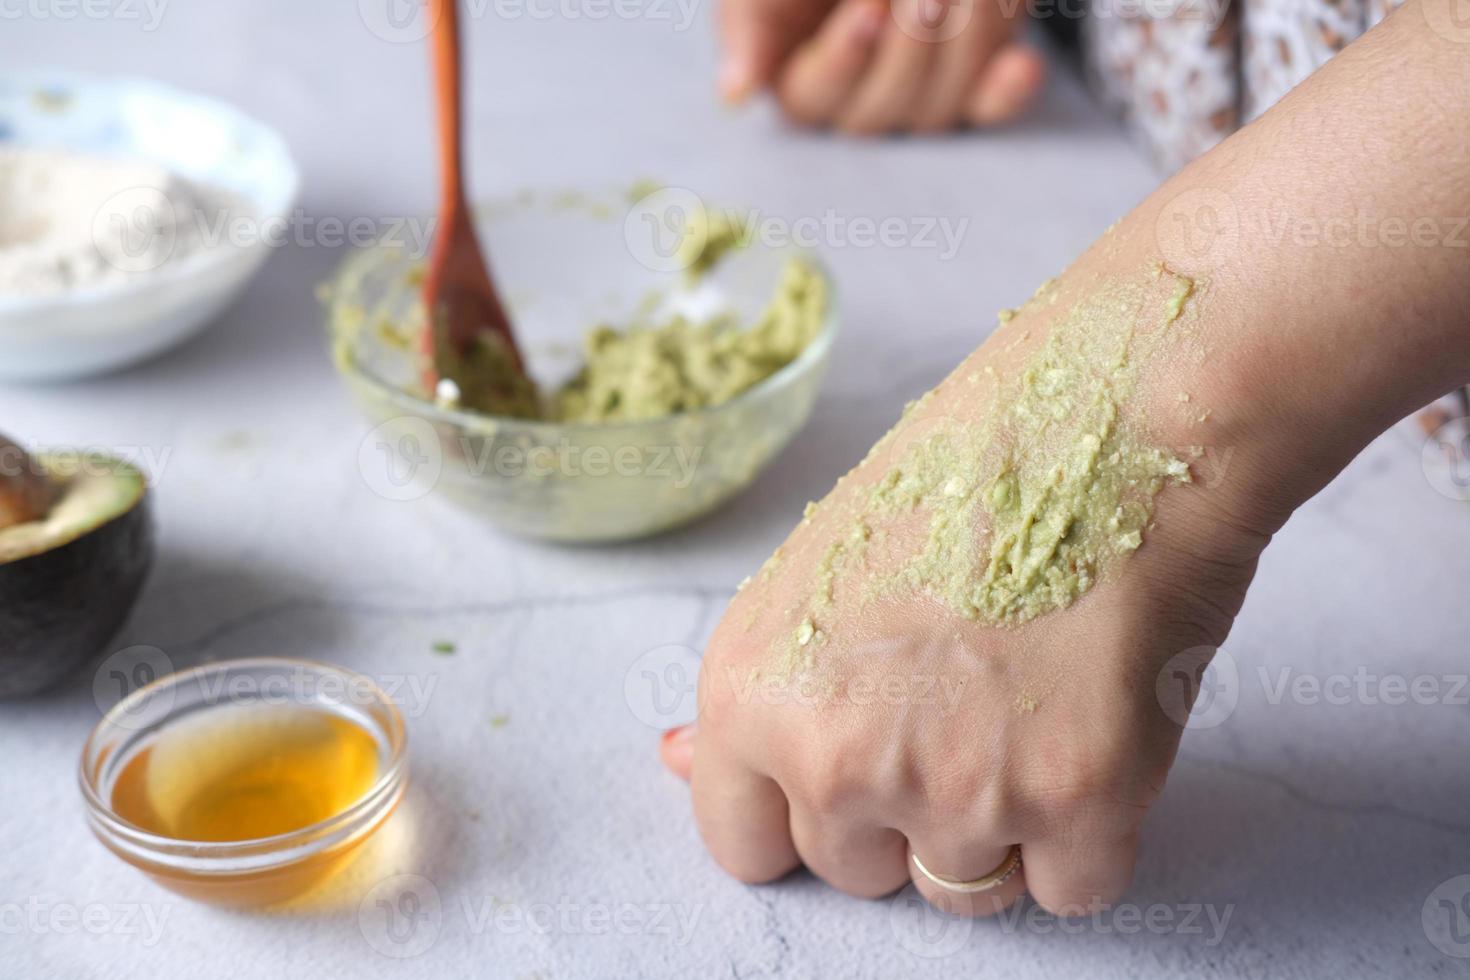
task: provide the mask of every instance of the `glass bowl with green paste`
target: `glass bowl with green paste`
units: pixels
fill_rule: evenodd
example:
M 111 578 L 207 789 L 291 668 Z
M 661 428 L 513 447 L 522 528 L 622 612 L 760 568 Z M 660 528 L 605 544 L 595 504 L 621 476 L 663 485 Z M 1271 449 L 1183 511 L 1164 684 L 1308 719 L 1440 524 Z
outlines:
M 427 244 L 405 228 L 349 255 L 323 292 L 334 364 L 374 426 L 375 445 L 405 455 L 422 489 L 401 496 L 442 495 L 512 534 L 569 542 L 616 541 L 656 534 L 707 515 L 750 484 L 806 423 L 820 388 L 838 322 L 830 275 L 810 249 L 763 241 L 742 212 L 710 208 L 686 192 L 657 191 L 647 194 L 530 194 L 480 207 L 478 225 L 536 390 L 519 404 L 481 405 L 449 386 L 426 390 L 421 338 L 426 316 L 420 296 Z

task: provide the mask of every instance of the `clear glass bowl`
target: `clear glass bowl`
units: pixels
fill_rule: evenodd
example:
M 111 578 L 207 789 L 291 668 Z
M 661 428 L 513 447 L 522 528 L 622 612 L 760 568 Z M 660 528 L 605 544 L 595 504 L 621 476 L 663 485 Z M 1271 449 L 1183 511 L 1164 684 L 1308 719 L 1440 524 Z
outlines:
M 284 658 L 253 658 L 224 661 L 170 674 L 138 690 L 112 707 L 97 725 L 84 747 L 78 776 L 91 828 L 106 847 L 165 887 L 193 899 L 223 906 L 245 907 L 275 904 L 308 892 L 346 866 L 397 807 L 407 783 L 406 734 L 400 711 L 387 695 L 369 678 L 331 665 Z M 333 712 L 352 722 L 372 737 L 378 748 L 378 776 L 372 786 L 351 806 L 330 818 L 290 832 L 256 839 L 220 842 L 182 840 L 151 833 L 116 814 L 112 801 L 119 776 L 130 762 L 171 726 L 187 720 L 197 722 L 200 713 L 239 707 L 282 704 L 311 707 Z
M 818 272 L 827 287 L 827 312 L 818 334 L 797 359 L 724 405 L 653 420 L 602 424 L 542 422 L 493 417 L 438 406 L 424 396 L 414 340 L 388 327 L 413 321 L 418 306 L 417 275 L 424 249 L 408 244 L 381 244 L 352 253 L 325 289 L 335 364 L 372 422 L 379 446 L 410 446 L 425 462 L 433 490 L 517 535 L 569 542 L 597 542 L 641 537 L 679 526 L 709 513 L 750 484 L 807 421 L 821 384 L 838 321 L 831 279 L 809 250 L 751 245 L 731 252 L 696 284 L 678 270 L 660 271 L 640 251 L 623 215 L 628 206 L 562 196 L 542 203 L 533 199 L 481 208 L 479 227 L 534 378 L 552 387 L 575 373 L 583 331 L 602 322 L 619 327 L 678 311 L 697 321 L 728 310 L 744 325 L 753 322 L 775 294 L 780 272 L 789 260 L 798 256 Z M 358 325 L 344 330 L 344 316 Z

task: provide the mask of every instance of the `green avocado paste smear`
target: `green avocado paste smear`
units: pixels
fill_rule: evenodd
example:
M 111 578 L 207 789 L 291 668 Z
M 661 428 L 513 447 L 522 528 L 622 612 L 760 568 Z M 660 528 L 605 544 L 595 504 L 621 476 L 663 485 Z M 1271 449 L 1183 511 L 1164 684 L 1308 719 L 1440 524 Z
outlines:
M 1145 366 L 1174 345 L 1197 289 L 1195 282 L 1160 266 L 1140 281 L 1101 283 L 1069 310 L 1053 314 L 1046 340 L 1007 378 L 968 362 L 942 386 L 969 385 L 951 405 L 976 402 L 984 379 L 994 380 L 993 400 L 959 419 L 936 411 L 932 393 L 909 406 L 899 424 L 876 445 L 869 456 L 888 463 L 872 485 L 809 507 L 805 522 L 831 507 L 824 529 L 833 528 L 794 632 L 778 643 L 779 672 L 788 675 L 812 666 L 837 624 L 835 596 L 839 586 L 850 595 L 849 573 L 862 573 L 856 603 L 920 594 L 933 597 L 964 619 L 1009 627 L 1069 606 L 1142 545 L 1158 492 L 1168 483 L 1191 481 L 1189 463 L 1144 438 L 1129 408 Z M 1026 340 L 1039 312 L 1057 303 L 1056 286 L 1048 282 L 1019 311 L 1002 313 L 1000 333 L 1023 331 L 1012 343 Z
M 814 265 L 798 256 L 782 267 L 771 299 L 752 324 L 727 311 L 698 319 L 678 312 L 621 327 L 604 323 L 590 327 L 581 340 L 582 365 L 566 383 L 552 390 L 540 389 L 518 369 L 499 336 L 486 334 L 463 354 L 443 355 L 442 376 L 454 378 L 454 384 L 433 394 L 440 403 L 489 415 L 577 423 L 612 423 L 656 419 L 723 405 L 792 363 L 823 330 L 829 303 L 827 281 Z M 734 212 L 703 211 L 691 218 L 678 256 L 689 283 L 695 284 L 748 241 Z M 427 316 L 421 303 L 407 302 L 405 314 L 394 323 L 378 318 L 343 296 L 330 296 L 339 358 L 349 358 L 356 330 L 376 328 L 380 340 L 400 350 L 413 350 Z M 422 284 L 423 267 L 415 267 L 398 289 L 416 292 Z

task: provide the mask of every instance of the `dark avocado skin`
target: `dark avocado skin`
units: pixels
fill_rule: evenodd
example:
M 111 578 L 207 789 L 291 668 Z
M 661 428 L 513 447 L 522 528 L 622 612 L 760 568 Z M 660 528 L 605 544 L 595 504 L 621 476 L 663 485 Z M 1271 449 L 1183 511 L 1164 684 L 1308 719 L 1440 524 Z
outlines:
M 0 565 L 0 699 L 32 695 L 60 681 L 105 647 L 129 614 L 144 583 L 154 556 L 154 527 L 150 507 L 150 494 L 146 492 L 129 511 L 59 547 Z

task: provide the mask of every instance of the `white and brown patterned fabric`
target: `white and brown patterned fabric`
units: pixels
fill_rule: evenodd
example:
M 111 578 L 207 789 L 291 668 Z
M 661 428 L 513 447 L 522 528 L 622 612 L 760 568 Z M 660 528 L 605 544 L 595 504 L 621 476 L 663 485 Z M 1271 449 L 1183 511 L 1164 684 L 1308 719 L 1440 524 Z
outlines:
M 1083 26 L 1083 46 L 1086 71 L 1095 90 L 1105 102 L 1121 112 L 1135 134 L 1163 170 L 1172 171 L 1219 142 L 1238 126 L 1238 8 L 1228 0 L 1185 0 L 1169 5 L 1158 3 L 1138 7 L 1152 12 L 1126 16 L 1113 13 L 1120 8 L 1115 0 L 1092 0 L 1091 12 Z
M 1083 58 L 1089 83 L 1102 101 L 1123 114 L 1133 132 L 1161 169 L 1170 173 L 1219 142 L 1242 123 L 1258 116 L 1326 61 L 1395 8 L 1401 0 L 1092 0 L 1082 32 Z
M 1242 43 L 1242 108 L 1245 121 L 1253 120 L 1364 31 L 1367 23 L 1367 0 L 1244 0 Z

